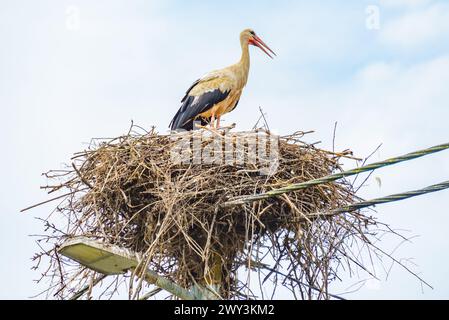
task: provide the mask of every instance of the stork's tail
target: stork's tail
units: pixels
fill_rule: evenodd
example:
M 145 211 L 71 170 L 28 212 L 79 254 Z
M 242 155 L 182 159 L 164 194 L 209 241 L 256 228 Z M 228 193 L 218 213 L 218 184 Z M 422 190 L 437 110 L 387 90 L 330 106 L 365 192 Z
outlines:
M 190 119 L 186 122 L 182 124 L 180 124 L 177 118 L 177 116 L 175 116 L 170 123 L 169 126 L 172 131 L 178 131 L 183 130 L 190 131 L 194 129 L 195 129 L 195 124 L 198 124 L 204 126 L 210 123 L 210 119 L 200 117 L 196 119 Z

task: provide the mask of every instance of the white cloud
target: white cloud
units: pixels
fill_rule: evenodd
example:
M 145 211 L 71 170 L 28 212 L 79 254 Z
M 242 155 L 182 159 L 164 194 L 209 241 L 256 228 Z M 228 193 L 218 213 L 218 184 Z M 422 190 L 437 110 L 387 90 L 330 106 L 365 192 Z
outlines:
M 396 142 L 406 148 L 413 148 L 422 132 L 429 132 L 443 130 L 443 125 L 434 119 L 446 115 L 446 104 L 449 99 L 449 93 L 445 87 L 449 80 L 449 55 L 409 67 L 405 67 L 397 63 L 372 63 L 364 68 L 343 88 L 336 88 L 343 91 L 335 94 L 342 105 L 338 108 L 347 114 L 343 118 L 354 119 L 353 130 L 361 132 L 376 132 L 377 134 L 364 135 L 360 141 L 360 145 L 366 144 L 367 139 L 372 139 L 371 145 L 375 144 L 374 139 L 381 139 L 393 146 Z M 350 115 L 355 113 L 360 113 L 365 121 L 356 121 L 356 117 Z M 399 139 L 405 132 L 410 139 Z
M 269 115 L 274 127 L 285 128 L 283 133 L 289 132 L 295 126 L 302 126 L 302 129 L 315 129 L 322 134 L 332 125 L 332 121 L 340 121 L 340 140 L 351 144 L 361 154 L 367 153 L 380 142 L 388 142 L 389 146 L 394 146 L 396 142 L 406 149 L 413 148 L 420 137 L 421 132 L 434 132 L 438 130 L 443 131 L 445 124 L 441 119 L 447 114 L 447 101 L 449 101 L 449 92 L 446 88 L 449 78 L 449 56 L 444 56 L 410 66 L 406 66 L 396 62 L 372 62 L 363 67 L 350 79 L 344 81 L 339 85 L 312 87 L 300 86 L 292 96 L 278 98 L 271 91 L 263 95 L 259 92 L 257 98 L 250 93 L 246 105 L 257 105 L 257 101 L 263 101 L 265 109 Z M 299 114 L 298 121 L 286 127 L 284 118 L 277 110 L 284 110 L 289 114 Z M 242 108 L 236 112 L 236 117 L 241 116 L 243 112 L 249 112 L 243 118 L 250 117 L 251 109 L 246 110 Z M 406 131 L 409 138 L 402 141 L 397 141 Z M 383 150 L 388 151 L 388 146 L 384 146 Z M 354 136 L 354 131 L 361 134 Z
M 425 5 L 430 3 L 432 1 L 428 0 L 380 0 L 380 4 L 383 6 L 394 7 L 398 7 L 402 6 L 413 7 Z
M 386 22 L 381 31 L 380 38 L 382 43 L 393 46 L 406 49 L 420 47 L 427 45 L 437 44 L 439 42 L 447 42 L 449 35 L 449 4 L 435 4 L 430 7 L 418 10 L 413 10 L 395 19 Z

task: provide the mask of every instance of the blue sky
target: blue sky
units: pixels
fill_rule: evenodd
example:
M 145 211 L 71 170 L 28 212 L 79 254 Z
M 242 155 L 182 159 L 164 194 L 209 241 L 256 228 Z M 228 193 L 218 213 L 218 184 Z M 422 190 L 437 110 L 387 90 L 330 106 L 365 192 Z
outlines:
M 31 271 L 30 258 L 37 247 L 28 235 L 41 232 L 41 225 L 33 217 L 46 217 L 52 206 L 42 207 L 26 214 L 19 214 L 17 210 L 47 198 L 39 186 L 46 183 L 39 173 L 62 166 L 74 152 L 84 148 L 91 137 L 116 136 L 126 131 L 132 119 L 142 126 L 156 125 L 160 132 L 166 132 L 169 121 L 179 106 L 179 101 L 189 84 L 206 72 L 235 62 L 239 57 L 238 32 L 250 26 L 277 52 L 277 59 L 270 60 L 255 48 L 251 49 L 251 68 L 249 81 L 238 108 L 224 118 L 225 123 L 237 122 L 237 129 L 248 129 L 257 121 L 259 105 L 267 112 L 271 127 L 281 134 L 299 130 L 316 130 L 312 140 L 321 140 L 324 148 L 331 147 L 333 126 L 338 121 L 337 149 L 351 148 L 357 156 L 366 157 L 381 142 L 384 146 L 372 157 L 373 161 L 445 142 L 449 139 L 449 89 L 449 2 L 436 0 L 308 1 L 232 1 L 120 1 L 0 0 L 0 106 L 2 123 L 0 127 L 2 155 L 0 162 L 4 179 L 0 188 L 2 221 L 0 235 L 3 251 L 0 257 L 0 298 L 28 298 L 43 288 L 32 283 L 38 274 Z M 449 239 L 447 235 L 449 192 L 442 192 L 378 208 L 378 218 L 419 237 L 401 247 L 396 253 L 399 258 L 415 258 L 413 269 L 434 286 L 434 290 L 421 289 L 419 282 L 396 266 L 387 278 L 380 272 L 381 281 L 371 281 L 358 292 L 347 296 L 351 298 L 449 298 Z M 425 186 L 449 179 L 449 154 L 442 153 L 374 173 L 382 182 L 381 188 L 373 179 L 361 190 L 361 195 L 369 198 Z M 379 28 L 371 30 L 366 27 L 369 5 L 379 9 Z M 358 280 L 354 278 L 335 285 L 335 291 L 340 292 Z M 397 243 L 385 240 L 385 247 L 394 248 Z M 73 25 L 73 12 L 79 12 L 79 19 Z

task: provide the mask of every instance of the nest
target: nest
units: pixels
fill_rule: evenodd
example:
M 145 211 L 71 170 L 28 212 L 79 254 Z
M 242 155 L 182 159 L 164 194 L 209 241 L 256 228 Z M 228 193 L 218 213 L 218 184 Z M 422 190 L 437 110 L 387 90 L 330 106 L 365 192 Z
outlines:
M 342 156 L 351 158 L 348 153 L 336 153 L 320 149 L 303 141 L 305 131 L 282 137 L 277 137 L 264 130 L 234 133 L 226 131 L 213 132 L 202 130 L 166 135 L 157 134 L 154 129 L 150 132 L 135 132 L 135 127 L 126 135 L 108 140 L 93 140 L 87 150 L 74 155 L 72 164 L 64 170 L 51 171 L 45 174 L 52 183 L 46 186 L 49 192 L 65 192 L 53 216 L 57 222 L 45 219 L 48 235 L 38 240 L 42 247 L 46 244 L 50 246 L 34 257 L 38 263 L 46 256 L 51 261 L 42 274 L 51 278 L 48 292 L 60 298 L 66 298 L 86 285 L 92 284 L 96 273 L 59 256 L 56 249 L 65 241 L 76 236 L 84 236 L 126 248 L 138 253 L 143 257 L 142 265 L 185 288 L 200 285 L 217 284 L 216 297 L 230 299 L 247 299 L 268 297 L 256 292 L 248 277 L 241 272 L 258 272 L 260 277 L 252 276 L 259 285 L 268 281 L 273 289 L 279 284 L 291 291 L 295 298 L 330 299 L 328 284 L 337 277 L 338 268 L 344 264 L 360 266 L 359 256 L 348 249 L 357 240 L 366 239 L 370 227 L 377 224 L 372 218 L 357 211 L 333 216 L 322 214 L 352 203 L 356 200 L 355 188 L 346 180 L 319 185 L 243 205 L 226 206 L 230 199 L 264 192 L 291 184 L 322 177 L 341 170 L 339 162 Z M 110 284 L 119 287 L 122 279 L 128 281 L 130 299 L 141 297 L 148 288 L 139 278 L 139 274 L 119 276 Z M 255 152 L 253 140 L 259 141 L 266 139 L 264 145 L 274 154 Z M 202 155 L 201 161 L 195 160 L 195 155 Z M 205 149 L 209 160 L 204 162 Z

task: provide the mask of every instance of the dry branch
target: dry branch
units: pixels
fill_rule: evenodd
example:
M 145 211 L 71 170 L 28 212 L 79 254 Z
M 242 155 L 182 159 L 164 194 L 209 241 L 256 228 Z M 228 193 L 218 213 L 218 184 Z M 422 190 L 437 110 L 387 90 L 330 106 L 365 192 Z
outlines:
M 236 299 L 251 298 L 251 284 L 240 280 L 237 273 L 245 266 L 250 269 L 253 259 L 271 265 L 270 269 L 275 271 L 265 275 L 265 280 L 274 282 L 273 293 L 279 285 L 286 286 L 296 298 L 330 299 L 328 284 L 338 278 L 337 272 L 342 266 L 367 270 L 356 247 L 361 240 L 368 250 L 372 249 L 370 238 L 386 230 L 371 217 L 358 211 L 327 217 L 314 217 L 315 212 L 331 212 L 338 208 L 350 206 L 357 198 L 352 184 L 343 178 L 337 182 L 316 185 L 286 193 L 282 196 L 225 208 L 221 205 L 237 197 L 261 193 L 290 184 L 298 184 L 340 172 L 340 157 L 353 158 L 350 152 L 334 153 L 303 142 L 304 132 L 278 138 L 278 169 L 271 175 L 261 174 L 268 161 L 256 157 L 255 161 L 238 161 L 252 156 L 249 144 L 244 145 L 241 153 L 222 149 L 224 156 L 230 151 L 235 160 L 231 163 L 176 163 L 170 155 L 176 143 L 172 135 L 159 135 L 153 130 L 142 135 L 131 130 L 127 135 L 107 140 L 93 140 L 88 149 L 75 155 L 67 170 L 47 172 L 50 182 L 48 192 L 64 192 L 64 201 L 56 209 L 66 222 L 65 229 L 47 222 L 48 236 L 42 237 L 38 242 L 54 249 L 70 238 L 84 236 L 129 249 L 143 256 L 141 270 L 151 270 L 187 289 L 220 280 L 219 297 Z M 66 298 L 91 283 L 94 273 L 55 255 L 56 250 L 44 250 L 34 258 L 39 262 L 43 258 L 50 259 L 42 275 L 50 279 L 49 292 L 56 293 L 58 298 Z M 137 277 L 118 276 L 111 283 L 113 296 L 122 281 L 129 282 L 129 298 L 137 298 L 147 288 Z M 218 133 L 200 130 L 176 135 L 187 139 L 207 133 L 199 145 L 192 144 L 191 154 L 204 151 Z M 235 145 L 239 137 L 251 136 L 255 132 L 237 133 L 228 132 L 227 139 Z

